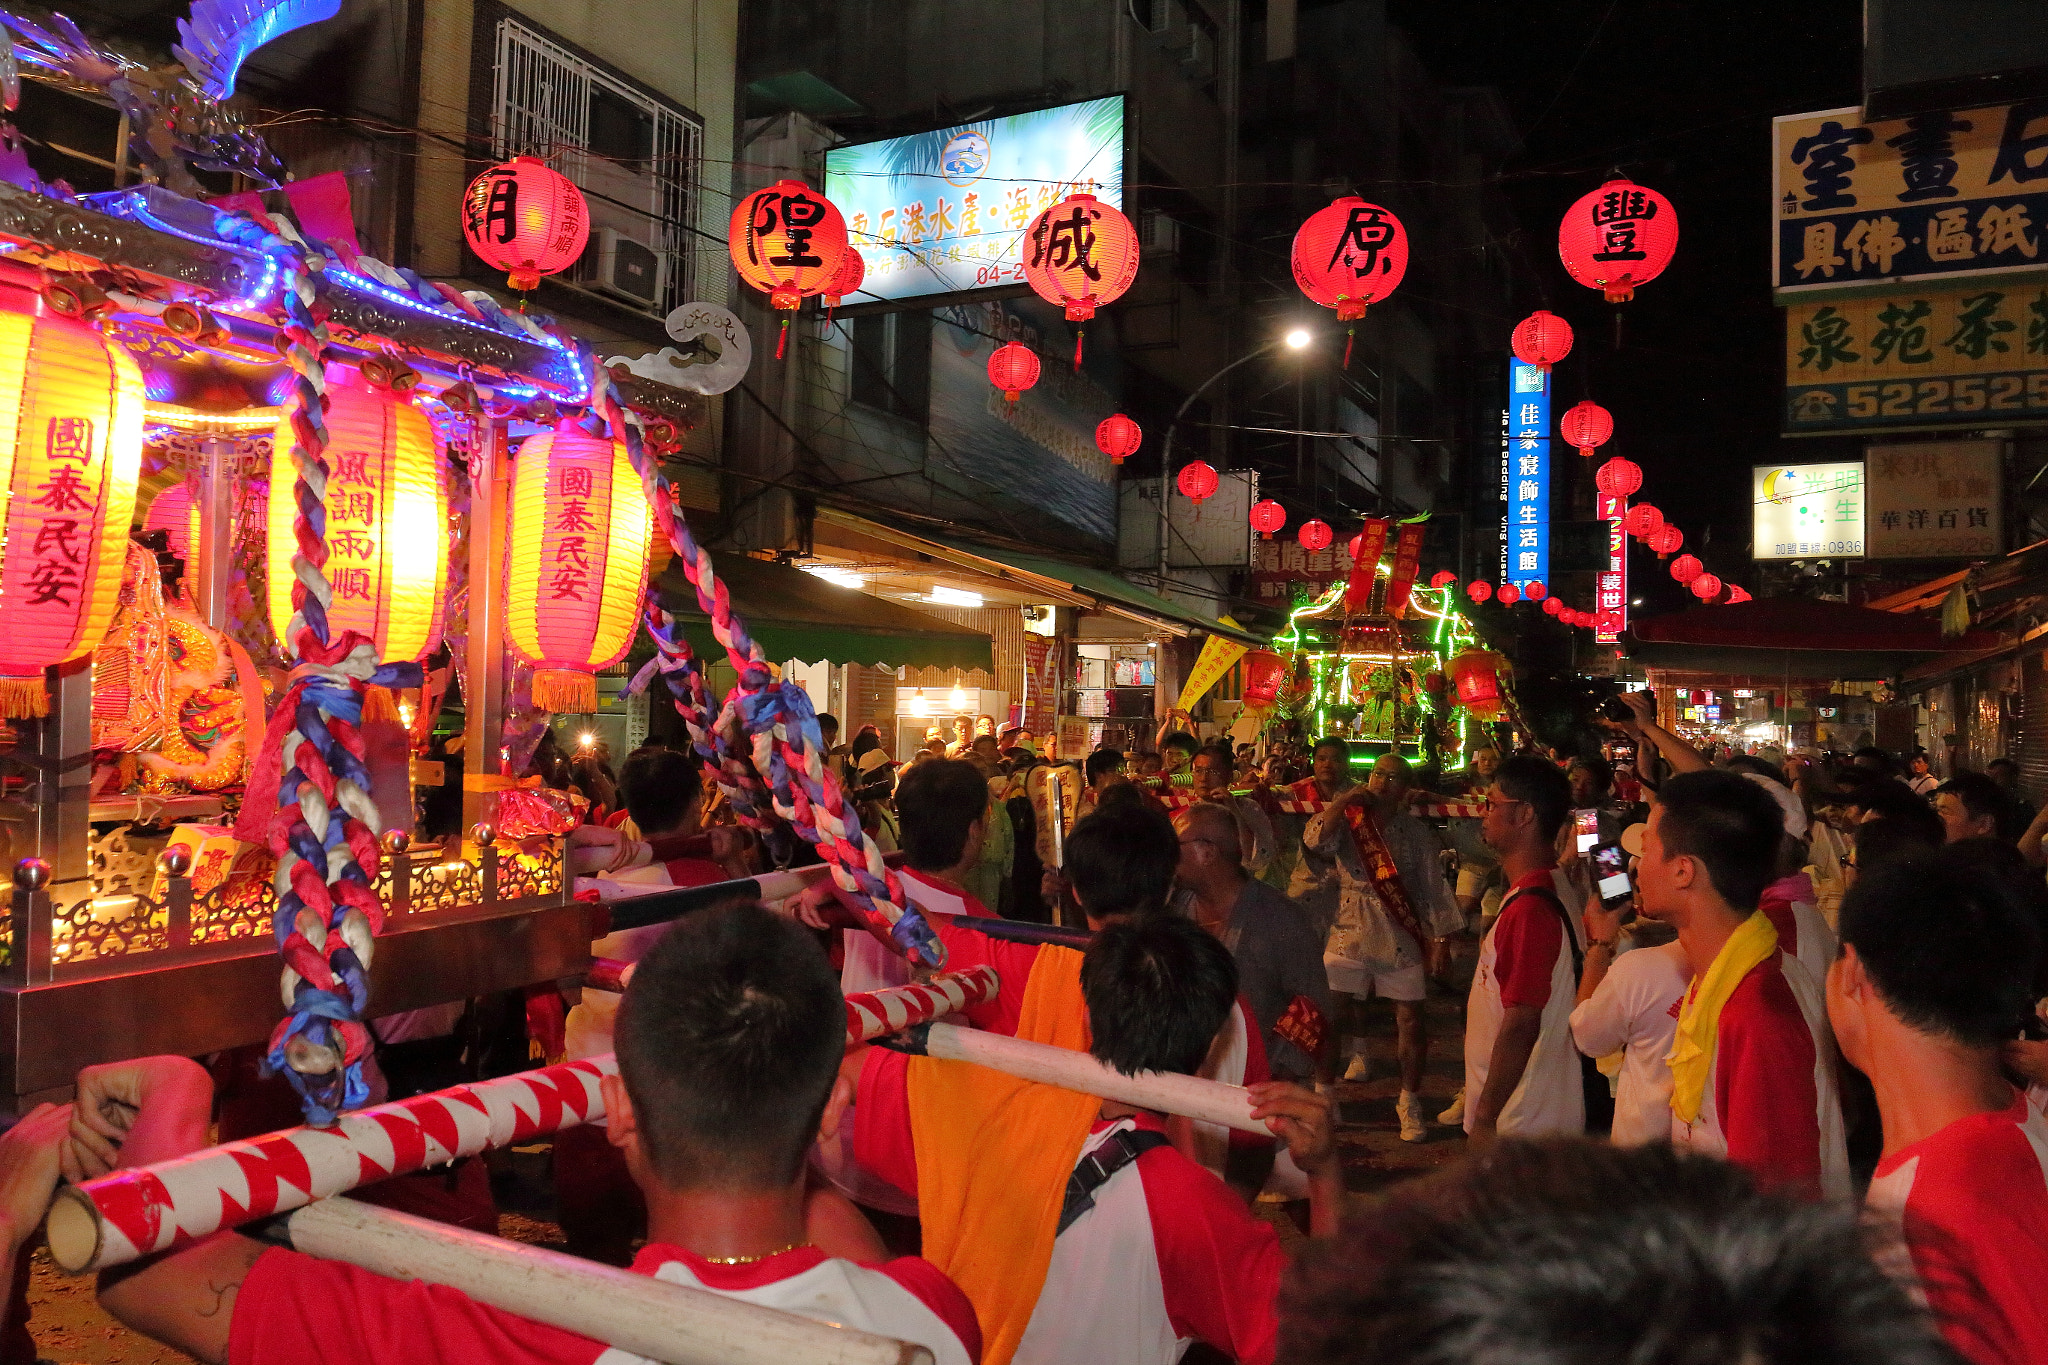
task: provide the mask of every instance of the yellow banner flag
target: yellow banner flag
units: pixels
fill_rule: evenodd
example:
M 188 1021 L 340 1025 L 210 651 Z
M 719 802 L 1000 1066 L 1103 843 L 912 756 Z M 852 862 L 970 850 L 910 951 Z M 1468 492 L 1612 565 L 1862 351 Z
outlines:
M 1177 710 L 1186 711 L 1213 687 L 1246 652 L 1248 647 L 1213 633 L 1206 640 L 1202 650 L 1183 687 L 1175 706 Z M 1225 624 L 1236 625 L 1227 618 L 1221 618 Z

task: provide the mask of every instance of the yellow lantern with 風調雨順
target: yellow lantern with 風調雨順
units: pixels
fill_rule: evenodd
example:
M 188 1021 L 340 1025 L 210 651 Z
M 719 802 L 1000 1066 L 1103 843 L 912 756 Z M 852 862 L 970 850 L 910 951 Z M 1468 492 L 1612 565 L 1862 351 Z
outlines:
M 104 636 L 116 607 L 134 504 L 142 441 L 144 390 L 136 363 L 92 326 L 47 313 L 33 295 L 9 290 L 0 301 L 0 519 L 0 718 L 38 717 L 49 713 L 43 670 L 86 656 Z
M 532 696 L 536 707 L 557 713 L 587 713 L 598 707 L 595 673 L 624 657 L 634 635 L 648 563 L 651 513 L 642 484 L 622 442 L 588 434 L 571 421 L 530 438 L 520 447 L 513 468 L 507 583 L 506 633 L 518 655 L 534 667 Z
M 326 613 L 330 640 L 352 630 L 372 641 L 380 662 L 411 662 L 437 648 L 443 628 L 447 582 L 448 523 L 446 494 L 431 421 L 403 395 L 370 386 L 353 366 L 328 366 L 325 519 L 326 577 L 333 596 Z M 290 653 L 297 516 L 292 427 L 287 419 L 275 429 L 268 508 L 267 595 L 270 619 L 280 644 Z

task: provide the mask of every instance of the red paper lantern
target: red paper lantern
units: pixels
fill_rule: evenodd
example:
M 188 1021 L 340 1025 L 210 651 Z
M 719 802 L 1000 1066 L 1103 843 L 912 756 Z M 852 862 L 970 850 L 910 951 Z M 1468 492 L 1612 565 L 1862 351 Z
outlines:
M 1595 618 L 1595 628 L 1603 633 L 1619 634 L 1622 628 L 1622 624 L 1619 612 L 1609 612 L 1599 613 Z
M 729 253 L 739 274 L 746 282 L 769 295 L 772 308 L 792 313 L 806 296 L 826 294 L 841 273 L 849 247 L 847 227 L 836 205 L 799 179 L 784 179 L 739 199 L 729 223 Z
M 1430 586 L 1435 589 L 1441 589 L 1451 583 L 1455 582 L 1457 575 L 1451 570 L 1441 570 L 1433 574 L 1430 580 Z
M 1405 229 L 1393 212 L 1355 196 L 1343 197 L 1311 215 L 1296 232 L 1291 252 L 1294 277 L 1305 294 L 1319 305 L 1334 309 L 1340 321 L 1350 322 L 1362 317 L 1368 305 L 1386 298 L 1400 283 L 1408 264 L 1409 247 Z
M 1617 499 L 1625 499 L 1639 490 L 1643 482 L 1643 474 L 1640 467 L 1626 458 L 1616 457 L 1605 461 L 1596 472 L 1595 483 L 1600 492 Z
M 1019 342 L 1012 341 L 996 348 L 989 360 L 987 370 L 990 382 L 1004 393 L 1009 402 L 1018 402 L 1021 392 L 1034 386 L 1040 377 L 1040 362 L 1036 354 Z
M 1576 447 L 1582 456 L 1590 458 L 1596 448 L 1606 443 L 1613 434 L 1613 422 L 1611 414 L 1598 404 L 1586 400 L 1574 405 L 1559 420 L 1559 431 L 1564 440 Z
M 1467 593 L 1470 600 L 1476 604 L 1483 604 L 1490 600 L 1493 595 L 1493 589 L 1491 584 L 1482 580 L 1474 580 L 1467 586 Z
M 1679 584 L 1689 584 L 1704 571 L 1704 567 L 1698 558 L 1690 554 L 1685 554 L 1680 556 L 1671 563 L 1670 574 Z
M 1516 326 L 1512 334 L 1511 347 L 1516 357 L 1525 363 L 1546 372 L 1568 355 L 1573 346 L 1574 334 L 1567 320 L 1545 310 L 1538 310 Z
M 1499 655 L 1489 651 L 1467 648 L 1452 658 L 1446 667 L 1454 683 L 1459 703 L 1468 708 L 1477 719 L 1489 720 L 1499 713 L 1504 700 L 1501 672 L 1508 666 Z
M 1332 543 L 1333 533 L 1330 527 L 1320 520 L 1310 520 L 1302 525 L 1298 533 L 1299 542 L 1309 553 L 1318 552 L 1326 548 Z
M 1260 649 L 1249 652 L 1243 659 L 1243 683 L 1241 698 L 1247 708 L 1256 709 L 1271 705 L 1275 698 L 1285 675 L 1285 663 L 1281 656 L 1269 650 Z
M 1662 558 L 1667 558 L 1681 549 L 1684 543 L 1684 535 L 1680 529 L 1667 523 L 1662 526 L 1649 537 L 1645 543 Z
M 1562 600 L 1555 597 L 1547 597 L 1543 603 L 1543 610 L 1548 614 L 1554 616 L 1562 616 L 1567 610 Z
M 1075 193 L 1037 215 L 1026 228 L 1025 280 L 1042 299 L 1064 308 L 1067 320 L 1079 322 L 1093 317 L 1096 309 L 1119 298 L 1135 279 L 1141 254 L 1136 230 L 1122 213 L 1088 193 Z
M 1499 586 L 1495 593 L 1496 600 L 1503 605 L 1513 605 L 1521 599 L 1521 590 L 1515 583 L 1506 583 Z
M 535 158 L 521 156 L 487 170 L 470 182 L 463 199 L 462 230 L 469 247 L 488 267 L 506 272 L 510 288 L 523 292 L 537 288 L 541 276 L 559 273 L 579 259 L 589 238 L 589 211 L 581 192 L 573 182 Z
M 1648 503 L 1639 503 L 1629 508 L 1623 519 L 1624 529 L 1631 535 L 1646 541 L 1664 526 L 1661 510 Z
M 1281 529 L 1286 524 L 1286 515 L 1283 507 L 1275 501 L 1268 499 L 1254 504 L 1250 511 L 1249 518 L 1251 526 L 1260 533 L 1262 539 L 1271 539 L 1273 533 Z
M 858 249 L 849 244 L 840 268 L 823 292 L 823 299 L 829 310 L 840 305 L 846 295 L 857 292 L 864 281 L 865 273 L 864 259 Z
M 1216 471 L 1205 462 L 1197 460 L 1183 467 L 1176 479 L 1178 490 L 1197 505 L 1214 495 L 1219 485 L 1219 478 Z
M 1540 601 L 1546 599 L 1548 592 L 1547 586 L 1541 580 L 1532 580 L 1523 585 L 1522 594 L 1525 598 L 1531 601 Z
M 1138 451 L 1142 443 L 1142 431 L 1138 423 L 1129 417 L 1119 413 L 1104 419 L 1096 428 L 1096 440 L 1099 449 L 1117 465 Z
M 1630 300 L 1635 288 L 1657 277 L 1668 265 L 1678 241 L 1678 221 L 1670 202 L 1660 193 L 1618 178 L 1579 199 L 1566 212 L 1559 229 L 1559 254 L 1566 269 L 1579 284 L 1601 290 L 1610 304 Z
M 1722 579 L 1711 573 L 1702 572 L 1691 580 L 1688 586 L 1695 596 L 1704 601 L 1717 595 L 1722 589 Z
M 1753 600 L 1752 595 L 1738 585 L 1729 585 L 1727 601 L 1731 604 Z

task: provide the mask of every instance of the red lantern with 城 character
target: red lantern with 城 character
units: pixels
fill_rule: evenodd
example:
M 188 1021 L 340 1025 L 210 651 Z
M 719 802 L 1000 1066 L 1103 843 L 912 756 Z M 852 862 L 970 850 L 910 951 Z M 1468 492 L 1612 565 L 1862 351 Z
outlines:
M 1096 310 L 1123 296 L 1135 278 L 1141 257 L 1137 230 L 1120 211 L 1089 193 L 1075 193 L 1037 215 L 1026 228 L 1023 265 L 1026 283 L 1043 299 L 1063 308 L 1067 321 L 1079 323 L 1092 319 Z M 1078 372 L 1082 354 L 1081 336 L 1077 329 L 1074 365 Z

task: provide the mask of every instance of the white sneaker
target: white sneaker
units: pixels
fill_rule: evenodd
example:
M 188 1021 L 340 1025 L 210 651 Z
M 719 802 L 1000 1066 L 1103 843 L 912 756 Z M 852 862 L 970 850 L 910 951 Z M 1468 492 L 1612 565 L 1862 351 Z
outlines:
M 1369 1063 L 1365 1054 L 1358 1053 L 1352 1055 L 1342 1079 L 1347 1082 L 1365 1082 L 1369 1077 Z
M 1421 1142 L 1427 1139 L 1427 1129 L 1419 1096 L 1411 1092 L 1402 1091 L 1397 1100 L 1397 1114 L 1400 1125 L 1399 1139 L 1406 1142 Z
M 1461 1126 L 1464 1118 L 1466 1096 L 1462 1087 L 1449 1106 L 1438 1115 L 1437 1121 L 1441 1124 L 1449 1126 Z

